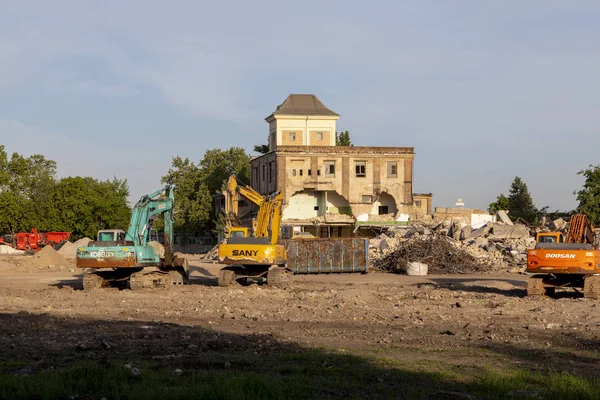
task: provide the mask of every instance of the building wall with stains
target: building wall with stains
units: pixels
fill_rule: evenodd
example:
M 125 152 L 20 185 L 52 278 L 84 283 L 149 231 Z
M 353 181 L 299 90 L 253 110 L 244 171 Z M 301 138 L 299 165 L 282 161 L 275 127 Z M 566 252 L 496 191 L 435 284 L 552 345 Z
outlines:
M 308 219 L 328 214 L 337 214 L 357 216 L 363 214 L 373 215 L 402 213 L 413 207 L 412 189 L 413 175 L 414 149 L 410 147 L 299 146 L 277 146 L 276 150 L 251 160 L 252 187 L 264 195 L 278 190 L 284 193 L 284 219 Z

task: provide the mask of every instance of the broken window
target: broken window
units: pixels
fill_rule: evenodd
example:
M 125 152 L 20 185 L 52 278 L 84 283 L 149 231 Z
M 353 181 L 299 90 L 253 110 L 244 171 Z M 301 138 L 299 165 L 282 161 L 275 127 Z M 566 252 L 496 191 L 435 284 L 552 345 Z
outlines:
M 356 177 L 366 177 L 366 162 L 364 161 L 356 161 L 355 164 L 355 169 Z
M 317 171 L 317 175 L 320 176 L 321 174 L 321 172 L 319 168 Z
M 416 200 L 415 202 L 415 206 L 420 208 L 422 204 L 421 200 Z
M 389 213 L 388 210 L 388 206 L 379 206 L 379 215 L 384 215 Z
M 270 162 L 269 165 L 269 182 L 270 184 L 273 180 L 274 173 L 275 167 L 274 169 L 275 164 L 274 162 Z
M 296 132 L 290 132 L 288 133 L 289 137 L 289 141 L 295 141 L 296 139 Z
M 312 170 L 310 169 L 309 168 L 307 174 L 308 172 L 308 176 L 311 176 L 312 174 Z
M 388 178 L 396 178 L 397 176 L 397 162 L 395 161 L 388 161 L 387 164 L 387 174 Z
M 335 161 L 325 161 L 324 164 L 325 172 L 325 176 L 330 177 L 334 177 L 335 175 Z
M 370 195 L 362 195 L 362 203 L 372 203 L 372 196 Z

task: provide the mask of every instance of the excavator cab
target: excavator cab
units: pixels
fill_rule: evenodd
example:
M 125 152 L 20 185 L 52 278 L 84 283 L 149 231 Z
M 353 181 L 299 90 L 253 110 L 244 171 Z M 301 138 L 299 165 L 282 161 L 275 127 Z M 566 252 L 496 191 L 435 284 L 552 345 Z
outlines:
M 228 229 L 227 238 L 245 238 L 249 237 L 249 232 L 248 228 L 244 227 L 232 227 Z
M 124 241 L 125 239 L 125 231 L 117 229 L 115 230 L 102 230 L 98 231 L 97 238 L 97 242 L 115 242 Z
M 539 243 L 564 243 L 564 237 L 562 233 L 558 232 L 538 232 L 536 235 L 536 242 Z

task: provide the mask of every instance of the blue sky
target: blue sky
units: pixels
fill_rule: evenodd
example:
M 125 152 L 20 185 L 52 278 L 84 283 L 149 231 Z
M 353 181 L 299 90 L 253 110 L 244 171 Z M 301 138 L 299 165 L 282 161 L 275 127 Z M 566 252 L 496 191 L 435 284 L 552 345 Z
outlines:
M 435 206 L 452 206 L 460 196 L 468 206 L 485 209 L 519 175 L 526 181 L 537 205 L 569 210 L 577 205 L 573 192 L 584 183 L 577 171 L 599 162 L 600 134 L 600 4 L 596 1 L 416 1 L 199 1 L 0 1 L 0 144 L 21 154 L 41 153 L 58 162 L 60 175 L 86 175 L 102 178 L 128 178 L 133 200 L 156 189 L 176 154 L 198 161 L 207 149 L 240 146 L 252 151 L 253 145 L 266 142 L 268 128 L 264 118 L 291 93 L 314 93 L 331 109 L 341 114 L 337 130 L 350 130 L 354 145 L 415 146 L 415 192 L 433 192 Z

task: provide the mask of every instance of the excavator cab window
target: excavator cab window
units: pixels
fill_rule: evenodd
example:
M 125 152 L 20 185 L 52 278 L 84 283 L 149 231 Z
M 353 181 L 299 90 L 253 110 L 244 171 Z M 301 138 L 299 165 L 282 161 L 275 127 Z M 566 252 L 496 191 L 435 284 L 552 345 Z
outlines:
M 107 242 L 114 241 L 114 232 L 100 232 L 98 235 L 98 241 L 103 242 Z
M 540 236 L 539 239 L 539 243 L 556 243 L 556 237 L 552 236 Z
M 241 238 L 245 237 L 245 235 L 243 231 L 232 231 L 230 235 L 230 237 L 241 237 Z

